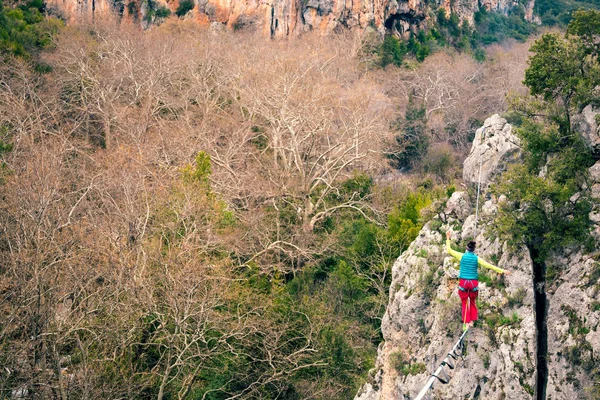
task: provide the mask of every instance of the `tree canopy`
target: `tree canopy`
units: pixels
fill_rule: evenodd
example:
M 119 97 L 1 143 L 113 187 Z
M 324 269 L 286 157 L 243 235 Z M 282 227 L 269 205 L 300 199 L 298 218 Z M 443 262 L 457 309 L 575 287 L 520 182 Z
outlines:
M 0 0 L 0 53 L 7 53 L 24 58 L 28 58 L 40 49 L 47 47 L 51 44 L 52 36 L 57 33 L 59 29 L 62 25 L 61 21 L 54 18 L 46 18 L 44 15 L 46 5 L 43 0 L 32 0 L 20 5 L 17 7 L 12 7 L 4 5 L 2 0 Z
M 548 267 L 548 258 L 567 245 L 590 251 L 592 242 L 590 213 L 595 205 L 590 193 L 589 168 L 594 162 L 590 148 L 572 117 L 587 105 L 595 101 L 599 76 L 598 54 L 593 43 L 595 34 L 600 28 L 598 11 L 580 11 L 575 13 L 564 39 L 555 34 L 546 34 L 533 45 L 524 83 L 530 90 L 530 97 L 514 101 L 515 108 L 524 113 L 523 124 L 515 130 L 521 142 L 523 163 L 512 167 L 493 188 L 497 196 L 504 196 L 496 221 L 497 230 L 516 247 L 525 246 L 532 261 L 532 279 L 534 288 L 536 335 L 536 378 L 535 399 L 545 400 L 548 380 L 548 299 L 545 286 L 562 268 Z
M 593 203 L 589 196 L 588 169 L 594 162 L 590 149 L 572 121 L 572 115 L 597 99 L 595 88 L 600 82 L 600 66 L 594 44 L 594 34 L 600 30 L 600 13 L 596 11 L 577 11 L 564 38 L 554 34 L 546 34 L 531 47 L 531 55 L 524 82 L 532 96 L 515 102 L 514 107 L 526 115 L 524 122 L 516 131 L 522 146 L 524 163 L 512 168 L 495 188 L 496 194 L 507 196 L 497 226 L 517 243 L 525 244 L 541 263 L 556 246 L 575 243 L 584 244 L 587 240 L 590 226 L 589 215 Z

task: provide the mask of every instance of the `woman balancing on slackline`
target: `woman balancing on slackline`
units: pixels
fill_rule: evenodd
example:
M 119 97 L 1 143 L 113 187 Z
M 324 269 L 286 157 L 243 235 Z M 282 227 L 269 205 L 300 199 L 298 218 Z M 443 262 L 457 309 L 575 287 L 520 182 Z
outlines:
M 448 253 L 460 261 L 459 284 L 459 288 L 458 293 L 462 302 L 462 318 L 465 330 L 473 325 L 473 321 L 478 320 L 478 312 L 475 300 L 478 295 L 478 265 L 495 271 L 501 274 L 508 274 L 511 272 L 497 267 L 479 258 L 475 253 L 476 242 L 472 241 L 467 244 L 466 253 L 461 253 L 452 249 L 450 245 L 450 231 L 446 231 L 446 248 Z

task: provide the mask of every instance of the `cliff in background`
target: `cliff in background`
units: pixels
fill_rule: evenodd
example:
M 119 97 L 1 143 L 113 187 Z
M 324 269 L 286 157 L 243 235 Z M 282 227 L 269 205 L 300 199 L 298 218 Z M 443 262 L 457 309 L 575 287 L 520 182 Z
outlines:
M 376 366 L 371 372 L 371 381 L 361 389 L 355 400 L 413 399 L 461 334 L 460 304 L 457 292 L 458 264 L 444 251 L 445 231 L 451 230 L 453 242 L 463 248 L 466 241 L 476 236 L 479 256 L 513 272 L 508 277 L 484 271 L 480 277 L 479 308 L 479 323 L 468 336 L 464 358 L 458 361 L 455 370 L 446 369 L 451 379 L 448 385 L 434 384 L 433 399 L 533 399 L 536 385 L 537 329 L 535 321 L 536 308 L 534 290 L 547 296 L 548 345 L 546 358 L 548 369 L 547 399 L 597 399 L 599 395 L 597 381 L 600 375 L 596 361 L 600 355 L 600 304 L 597 300 L 600 289 L 600 264 L 596 261 L 598 254 L 584 254 L 578 249 L 558 249 L 551 258 L 549 270 L 561 271 L 548 280 L 546 287 L 533 287 L 531 260 L 526 250 L 514 251 L 494 235 L 491 225 L 500 199 L 492 198 L 484 188 L 511 163 L 518 162 L 520 150 L 510 124 L 495 114 L 477 132 L 470 155 L 464 163 L 463 180 L 471 185 L 469 192 L 455 192 L 439 215 L 426 224 L 408 250 L 401 255 L 394 265 L 389 304 L 382 323 L 384 341 L 379 348 Z M 483 191 L 478 226 L 475 233 L 475 186 L 479 172 L 480 161 Z M 589 128 L 586 135 L 592 148 L 598 144 L 598 128 L 588 115 L 584 113 L 581 124 Z M 594 195 L 600 194 L 600 161 L 590 169 Z M 591 214 L 592 219 L 598 221 L 597 214 Z
M 458 1 L 444 0 L 427 1 L 423 0 L 274 0 L 260 1 L 256 0 L 193 0 L 193 8 L 184 16 L 204 24 L 223 25 L 233 30 L 241 29 L 262 32 L 265 36 L 276 37 L 294 36 L 313 30 L 325 35 L 340 29 L 363 29 L 370 25 L 381 32 L 392 30 L 401 35 L 424 28 L 433 11 L 441 7 L 449 13 L 454 11 L 461 19 L 473 22 L 473 14 L 482 8 L 506 14 L 514 7 L 524 4 L 526 19 L 533 21 L 534 0 L 462 0 Z M 144 27 L 148 26 L 158 21 L 152 10 L 164 7 L 175 13 L 181 0 L 49 0 L 48 5 L 59 10 L 69 19 L 92 19 L 99 15 L 111 13 L 130 19 Z

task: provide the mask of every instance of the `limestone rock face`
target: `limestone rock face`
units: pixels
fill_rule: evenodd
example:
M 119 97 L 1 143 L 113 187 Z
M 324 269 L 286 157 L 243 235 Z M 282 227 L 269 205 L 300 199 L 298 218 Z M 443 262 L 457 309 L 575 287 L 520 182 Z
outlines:
M 444 251 L 445 230 L 465 225 L 465 220 L 448 215 L 446 221 L 436 218 L 425 226 L 406 252 L 402 254 L 393 267 L 389 305 L 382 321 L 382 330 L 385 341 L 380 350 L 373 381 L 356 398 L 363 400 L 413 399 L 461 334 L 460 301 L 457 294 L 458 264 Z M 476 398 L 475 393 L 486 399 L 531 399 L 530 388 L 534 386 L 535 334 L 535 321 L 533 311 L 533 286 L 531 282 L 529 261 L 524 253 L 510 255 L 498 240 L 490 240 L 486 231 L 481 231 L 477 238 L 480 256 L 488 260 L 498 259 L 501 265 L 514 271 L 508 278 L 492 277 L 492 284 L 480 283 L 480 318 L 486 316 L 492 320 L 503 318 L 513 318 L 512 322 L 491 328 L 485 325 L 477 327 L 467 340 L 467 354 L 449 374 L 452 378 L 448 385 L 436 385 L 432 398 L 441 399 Z M 405 376 L 395 361 L 399 358 L 410 364 L 423 364 L 426 372 Z M 460 240 L 461 231 L 455 231 L 453 240 Z M 507 299 L 512 297 L 519 299 L 509 304 Z M 456 194 L 455 198 L 466 196 L 465 192 Z
M 306 32 L 313 31 L 326 35 L 337 29 L 364 29 L 371 25 L 381 33 L 387 30 L 403 36 L 425 27 L 430 14 L 439 7 L 443 7 L 448 13 L 453 12 L 472 23 L 474 13 L 482 7 L 495 11 L 506 13 L 519 4 L 515 1 L 505 0 L 439 0 L 435 1 L 419 0 L 224 0 L 194 0 L 194 7 L 187 15 L 203 24 L 220 23 L 233 30 L 241 29 L 256 31 L 273 38 L 299 35 Z M 132 0 L 127 3 L 123 0 L 49 0 L 48 5 L 58 9 L 69 18 L 93 18 L 98 14 L 114 13 L 120 16 L 136 21 L 145 28 L 155 22 L 154 17 L 149 17 L 148 3 L 144 0 Z M 152 3 L 156 7 L 166 7 L 175 12 L 180 1 L 158 0 Z M 533 9 L 534 0 L 528 0 L 527 4 Z
M 588 256 L 583 256 L 579 253 L 565 255 L 557 255 L 550 266 L 555 270 L 562 270 L 559 277 L 549 284 L 548 290 L 550 306 L 548 316 L 549 367 L 548 398 L 559 399 L 600 399 L 600 388 L 593 378 L 598 375 L 597 357 L 600 353 L 600 312 L 598 304 L 598 295 L 600 291 L 600 285 L 597 278 L 600 273 L 598 262 Z
M 594 198 L 600 200 L 600 162 L 597 162 L 589 169 L 590 173 L 590 177 L 593 183 L 591 189 L 591 193 Z
M 522 5 L 526 20 L 532 22 L 537 22 L 533 14 L 534 4 L 534 0 L 528 0 L 519 4 L 519 0 L 480 0 L 476 1 L 464 0 L 457 0 L 452 2 L 452 9 L 450 0 L 443 0 L 445 10 L 455 12 L 463 19 L 469 21 L 472 25 L 474 21 L 474 14 L 481 9 L 493 12 L 497 12 L 506 15 L 514 8 Z
M 463 180 L 468 183 L 477 184 L 480 177 L 482 186 L 485 187 L 490 183 L 492 179 L 503 172 L 508 164 L 515 163 L 519 156 L 519 140 L 512 132 L 512 127 L 506 120 L 495 114 L 484 122 L 483 127 L 477 129 L 470 154 L 464 162 L 463 171 Z
M 480 257 L 513 272 L 505 277 L 491 271 L 481 271 L 478 304 L 480 321 L 467 338 L 465 355 L 458 361 L 455 370 L 445 369 L 451 379 L 448 385 L 435 384 L 430 398 L 441 399 L 533 399 L 536 381 L 537 334 L 531 261 L 526 249 L 512 249 L 495 237 L 491 229 L 500 199 L 490 198 L 481 205 L 477 230 L 475 235 L 474 200 L 464 191 L 452 195 L 438 216 L 426 224 L 408 250 L 401 255 L 393 266 L 389 303 L 382 322 L 384 342 L 380 345 L 375 368 L 370 373 L 371 379 L 357 394 L 356 400 L 414 399 L 461 333 L 460 301 L 457 294 L 458 263 L 444 249 L 446 231 L 451 230 L 453 244 L 475 236 Z M 597 361 L 600 354 L 600 265 L 593 257 L 572 249 L 558 249 L 548 264 L 550 276 L 545 289 L 548 297 L 548 376 L 547 398 L 556 400 L 600 398 L 600 387 L 596 382 L 600 373 Z M 494 116 L 485 122 L 486 134 L 480 129 L 470 156 L 488 155 L 483 164 L 487 183 L 497 175 L 507 162 L 505 155 L 511 153 L 510 160 L 519 160 L 519 154 L 509 141 L 511 129 L 504 119 Z M 591 168 L 592 185 L 600 185 L 600 164 Z M 412 371 L 426 371 L 412 375 L 401 364 L 420 365 Z M 471 160 L 467 177 L 472 176 L 477 169 Z
M 454 192 L 450 198 L 447 202 L 444 211 L 445 214 L 464 220 L 469 216 L 471 209 L 471 204 L 469 196 L 466 192 Z
M 69 20 L 75 18 L 84 19 L 91 18 L 95 15 L 105 15 L 111 13 L 123 14 L 124 8 L 111 2 L 113 1 L 105 0 L 71 0 L 67 1 L 57 0 L 48 0 L 46 3 L 48 8 L 57 10 Z
M 594 156 L 596 159 L 600 158 L 600 129 L 597 118 L 600 114 L 600 110 L 590 105 L 589 105 L 584 108 L 582 112 L 574 117 L 574 124 L 579 130 L 590 147 Z
M 512 8 L 518 5 L 518 1 L 512 0 L 482 0 L 481 3 L 487 10 L 491 10 L 500 12 L 506 14 Z

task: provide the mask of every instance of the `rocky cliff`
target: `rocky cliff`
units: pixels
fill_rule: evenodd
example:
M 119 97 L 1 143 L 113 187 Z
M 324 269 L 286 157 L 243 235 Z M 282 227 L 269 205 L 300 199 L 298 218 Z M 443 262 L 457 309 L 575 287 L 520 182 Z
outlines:
M 444 250 L 445 232 L 451 229 L 453 242 L 460 248 L 475 235 L 481 257 L 512 271 L 511 275 L 499 276 L 493 272 L 486 272 L 481 276 L 479 297 L 480 321 L 468 336 L 465 353 L 454 371 L 446 368 L 451 379 L 448 385 L 435 384 L 432 399 L 532 399 L 534 394 L 537 353 L 534 290 L 543 291 L 548 295 L 548 379 L 547 398 L 555 400 L 566 399 L 600 399 L 598 360 L 600 356 L 600 305 L 598 301 L 600 269 L 596 254 L 583 254 L 577 249 L 559 249 L 549 263 L 562 271 L 547 282 L 547 287 L 533 287 L 531 262 L 527 252 L 510 250 L 492 231 L 491 222 L 497 208 L 497 200 L 484 191 L 478 226 L 475 234 L 475 191 L 472 184 L 468 191 L 454 193 L 438 216 L 424 226 L 417 238 L 395 263 L 388 306 L 382 324 L 384 341 L 379 348 L 376 366 L 371 372 L 369 381 L 357 395 L 355 400 L 413 399 L 461 334 L 460 302 L 456 293 L 458 265 Z M 505 120 L 496 115 L 488 119 L 478 131 L 471 152 L 464 165 L 465 182 L 476 182 L 480 168 L 484 188 L 506 165 L 519 159 L 518 140 Z M 596 186 L 600 184 L 600 163 L 590 169 Z
M 462 18 L 472 22 L 474 13 L 482 8 L 507 14 L 510 9 L 523 3 L 527 19 L 533 20 L 533 12 L 534 0 L 448 0 L 253 0 L 193 0 L 193 7 L 184 17 L 194 19 L 203 24 L 223 25 L 233 30 L 242 29 L 262 32 L 265 36 L 276 37 L 294 36 L 310 31 L 316 31 L 321 34 L 327 34 L 340 29 L 363 29 L 370 25 L 382 33 L 387 29 L 396 31 L 400 35 L 423 28 L 432 11 L 442 7 L 448 12 L 455 12 Z M 146 27 L 156 21 L 154 10 L 164 7 L 176 12 L 181 0 L 49 0 L 47 4 L 60 10 L 69 18 L 94 18 L 95 14 L 111 12 L 133 20 Z

